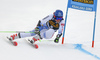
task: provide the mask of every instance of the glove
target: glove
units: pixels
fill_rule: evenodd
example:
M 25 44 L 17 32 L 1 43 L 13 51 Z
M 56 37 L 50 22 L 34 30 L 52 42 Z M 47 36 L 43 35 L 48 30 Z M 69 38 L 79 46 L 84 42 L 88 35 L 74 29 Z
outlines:
M 60 36 L 61 38 L 62 33 L 60 34 L 58 34 L 54 41 L 56 43 L 60 42 L 59 41 Z
M 36 26 L 34 34 L 35 33 L 36 34 L 40 34 L 39 28 L 37 27 Z
M 33 33 L 37 34 L 40 34 L 39 27 L 41 27 L 41 21 L 39 19 L 39 21 L 36 28 L 35 27 L 35 32 Z
M 59 42 L 59 38 L 57 36 L 56 39 L 55 38 L 54 42 L 57 43 Z
M 41 40 L 42 38 L 40 34 L 39 26 L 35 28 L 35 32 L 34 33 L 38 35 L 40 38 Z

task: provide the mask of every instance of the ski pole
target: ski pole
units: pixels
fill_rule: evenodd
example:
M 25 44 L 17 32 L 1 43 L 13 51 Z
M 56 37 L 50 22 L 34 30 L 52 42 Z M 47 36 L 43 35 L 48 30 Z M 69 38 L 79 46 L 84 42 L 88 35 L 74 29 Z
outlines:
M 39 40 L 39 42 L 48 41 L 55 41 L 53 40 Z
M 23 31 L 0 31 L 0 33 L 33 33 L 35 32 Z

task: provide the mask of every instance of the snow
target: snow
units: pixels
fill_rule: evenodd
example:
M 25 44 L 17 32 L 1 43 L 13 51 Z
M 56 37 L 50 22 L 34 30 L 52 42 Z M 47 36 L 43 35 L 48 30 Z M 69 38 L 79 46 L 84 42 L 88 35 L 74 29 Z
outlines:
M 94 13 L 88 12 L 78 11 L 80 10 L 69 9 L 68 15 L 68 19 L 66 27 L 65 42 L 62 46 L 61 41 L 61 39 L 60 38 L 60 42 L 57 44 L 52 41 L 46 40 L 44 39 L 42 42 L 38 41 L 35 43 L 39 45 L 39 47 L 40 48 L 36 49 L 28 43 L 25 39 L 29 38 L 33 38 L 31 37 L 23 38 L 15 40 L 16 41 L 18 42 L 18 46 L 13 46 L 6 38 L 6 36 L 9 36 L 16 33 L 0 33 L 0 60 L 100 60 L 100 40 L 100 20 L 99 21 L 100 11 L 99 13 L 100 7 L 99 9 L 100 4 L 99 3 L 100 1 L 98 0 L 97 18 L 96 25 L 95 43 L 95 45 L 93 49 L 91 46 L 93 30 L 93 23 Z M 59 9 L 63 10 L 64 14 L 64 18 L 66 14 L 66 12 L 67 0 L 31 0 L 1 0 L 0 3 L 0 31 L 29 31 L 35 28 L 36 25 L 38 21 L 39 20 L 52 13 L 57 9 Z M 52 39 L 49 40 L 54 40 L 55 37 L 57 33 L 56 33 Z M 86 17 L 87 18 L 82 18 L 82 16 Z M 79 16 L 79 18 L 76 17 Z M 81 45 L 82 43 L 82 47 Z

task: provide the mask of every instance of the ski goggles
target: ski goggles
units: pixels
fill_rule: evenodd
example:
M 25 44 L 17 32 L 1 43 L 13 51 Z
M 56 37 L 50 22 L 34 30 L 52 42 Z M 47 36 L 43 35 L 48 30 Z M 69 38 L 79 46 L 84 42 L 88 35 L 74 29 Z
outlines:
M 64 18 L 60 17 L 57 17 L 54 19 L 58 20 L 62 20 Z

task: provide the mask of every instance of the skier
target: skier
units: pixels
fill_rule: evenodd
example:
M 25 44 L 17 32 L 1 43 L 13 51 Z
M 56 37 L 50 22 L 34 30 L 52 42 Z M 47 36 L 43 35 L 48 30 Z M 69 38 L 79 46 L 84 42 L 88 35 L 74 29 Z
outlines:
M 54 40 L 55 43 L 58 43 L 59 41 L 60 36 L 61 37 L 64 24 L 63 13 L 61 10 L 56 10 L 54 13 L 49 15 L 41 20 L 40 19 L 36 27 L 36 28 L 31 31 L 29 31 L 30 33 L 23 33 L 14 34 L 10 36 L 10 39 L 13 40 L 20 38 L 28 37 L 31 36 L 35 36 L 30 40 L 30 44 L 31 42 L 32 44 L 36 41 L 44 38 L 47 39 L 53 38 L 52 37 L 57 30 L 58 30 L 58 33 L 55 39 Z M 35 33 L 32 33 L 30 32 L 34 32 Z

